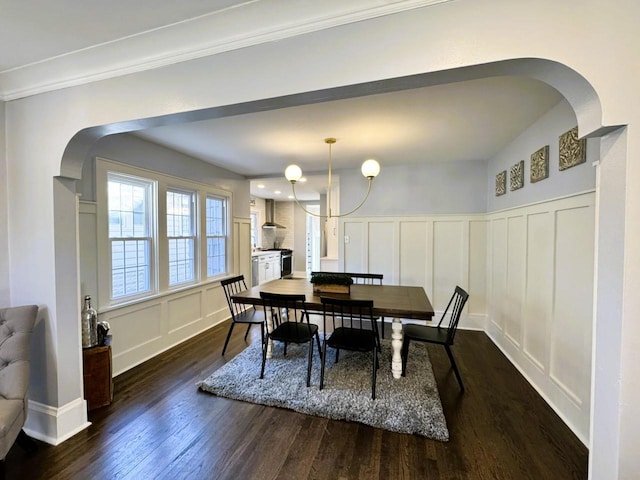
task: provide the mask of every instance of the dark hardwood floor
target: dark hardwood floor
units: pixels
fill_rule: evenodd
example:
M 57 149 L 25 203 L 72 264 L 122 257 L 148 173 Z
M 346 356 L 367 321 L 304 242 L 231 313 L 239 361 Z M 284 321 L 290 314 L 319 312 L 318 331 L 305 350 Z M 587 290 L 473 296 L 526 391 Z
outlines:
M 312 417 L 285 410 L 224 399 L 199 391 L 196 383 L 224 364 L 221 352 L 228 325 L 224 323 L 117 377 L 113 404 L 90 413 L 91 426 L 55 448 L 40 442 L 36 454 L 28 454 L 15 444 L 6 458 L 7 479 L 341 479 L 587 479 L 588 451 L 502 354 L 483 332 L 459 331 L 453 348 L 467 391 L 461 395 L 443 347 L 429 348 L 451 438 L 450 442 L 439 442 L 417 436 L 388 432 L 357 424 Z M 236 328 L 225 360 L 230 359 L 245 347 L 242 328 Z M 251 339 L 257 342 L 259 329 L 254 327 Z

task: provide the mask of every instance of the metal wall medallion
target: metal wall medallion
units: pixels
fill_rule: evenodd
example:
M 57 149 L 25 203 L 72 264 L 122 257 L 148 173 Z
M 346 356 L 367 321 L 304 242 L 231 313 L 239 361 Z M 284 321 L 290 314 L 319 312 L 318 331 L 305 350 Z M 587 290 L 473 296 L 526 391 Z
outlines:
M 559 170 L 564 170 L 583 163 L 586 161 L 586 139 L 578 139 L 578 127 L 576 127 L 563 134 L 559 138 Z
M 549 172 L 549 147 L 548 145 L 536 151 L 536 152 L 531 155 L 530 174 L 530 182 L 533 183 L 537 182 L 546 178 L 548 178 Z
M 498 196 L 504 195 L 506 192 L 506 170 L 504 170 L 496 175 L 495 186 L 495 195 Z
M 512 166 L 510 170 L 510 190 L 513 191 L 522 188 L 524 185 L 524 160 L 521 161 Z

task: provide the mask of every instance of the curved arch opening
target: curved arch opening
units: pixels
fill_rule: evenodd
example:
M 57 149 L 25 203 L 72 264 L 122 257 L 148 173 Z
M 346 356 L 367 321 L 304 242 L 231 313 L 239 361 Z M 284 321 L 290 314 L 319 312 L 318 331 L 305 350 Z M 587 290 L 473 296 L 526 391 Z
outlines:
M 464 67 L 452 70 L 427 73 L 301 93 L 222 106 L 217 106 L 186 112 L 181 112 L 152 118 L 128 120 L 114 124 L 87 128 L 77 133 L 70 141 L 64 153 L 60 168 L 60 176 L 66 179 L 81 180 L 84 163 L 93 145 L 100 139 L 108 135 L 139 131 L 150 128 L 271 110 L 398 91 L 499 76 L 521 76 L 541 81 L 553 87 L 564 97 L 574 110 L 579 128 L 580 136 L 599 137 L 618 127 L 602 125 L 602 106 L 596 91 L 584 77 L 568 67 L 557 62 L 534 58 L 526 58 Z M 70 258 L 79 247 L 66 241 L 56 244 L 56 258 Z M 60 307 L 67 310 L 58 312 L 57 318 L 80 318 L 69 303 Z M 73 197 L 66 195 L 55 203 L 55 210 L 61 212 L 69 208 Z M 55 272 L 61 283 L 68 282 L 68 272 Z M 70 224 L 56 222 L 55 229 L 68 229 Z M 79 278 L 74 284 L 79 292 Z

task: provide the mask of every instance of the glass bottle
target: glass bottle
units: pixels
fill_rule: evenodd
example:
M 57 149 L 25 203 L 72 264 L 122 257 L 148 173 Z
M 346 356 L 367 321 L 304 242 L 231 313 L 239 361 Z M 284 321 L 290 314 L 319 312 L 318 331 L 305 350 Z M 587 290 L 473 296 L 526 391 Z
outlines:
M 82 347 L 87 348 L 92 347 L 97 345 L 97 312 L 91 305 L 91 298 L 88 294 L 84 299 L 84 305 L 81 316 L 82 334 Z

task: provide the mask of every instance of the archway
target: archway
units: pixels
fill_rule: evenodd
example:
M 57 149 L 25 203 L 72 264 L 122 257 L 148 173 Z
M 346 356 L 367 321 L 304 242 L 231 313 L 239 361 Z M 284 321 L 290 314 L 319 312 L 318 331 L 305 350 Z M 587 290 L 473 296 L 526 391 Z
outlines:
M 581 135 L 602 136 L 606 138 L 602 163 L 611 157 L 617 166 L 627 157 L 624 147 L 624 136 L 614 132 L 615 127 L 602 126 L 602 109 L 596 92 L 584 78 L 569 68 L 556 62 L 538 59 L 518 59 L 424 74 L 334 88 L 193 111 L 140 120 L 133 119 L 105 126 L 91 127 L 78 132 L 70 141 L 63 155 L 60 171 L 61 183 L 68 186 L 68 190 L 57 193 L 54 188 L 55 228 L 57 238 L 65 238 L 62 234 L 77 226 L 64 212 L 76 211 L 72 191 L 73 180 L 81 178 L 82 165 L 92 144 L 104 135 L 134 131 L 151 127 L 285 107 L 419 87 L 501 75 L 514 75 L 525 76 L 546 82 L 562 93 L 575 110 Z M 77 302 L 58 302 L 58 329 L 77 327 L 74 323 L 79 316 L 79 297 Z M 616 277 L 616 270 L 608 266 L 604 259 L 611 255 L 609 249 L 616 246 L 615 240 L 598 244 L 598 266 L 598 287 L 607 271 Z M 73 245 L 73 241 L 58 241 L 55 248 L 56 262 L 68 267 L 70 259 L 77 256 L 77 245 Z M 68 282 L 65 298 L 74 291 L 79 291 L 77 277 L 70 282 L 69 271 L 77 271 L 77 259 L 74 268 L 55 269 L 59 286 Z M 592 397 L 597 396 L 603 379 L 595 378 Z M 610 350 L 615 350 L 615 339 L 609 338 L 605 340 Z M 600 190 L 607 196 L 611 188 L 600 185 Z M 620 218 L 607 218 L 608 223 L 623 219 L 621 214 Z M 611 302 L 620 302 L 620 298 L 611 298 Z M 617 197 L 610 197 L 617 202 L 624 201 Z M 621 252 L 618 243 L 614 251 Z M 81 391 L 81 385 L 73 391 Z M 607 357 L 607 361 L 611 361 L 612 355 Z M 596 343 L 602 340 L 596 336 Z M 592 421 L 592 432 L 595 427 Z M 595 364 L 594 371 L 599 367 Z

